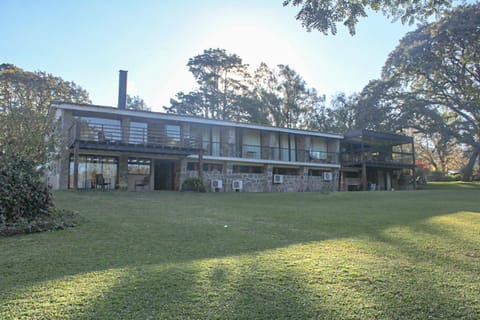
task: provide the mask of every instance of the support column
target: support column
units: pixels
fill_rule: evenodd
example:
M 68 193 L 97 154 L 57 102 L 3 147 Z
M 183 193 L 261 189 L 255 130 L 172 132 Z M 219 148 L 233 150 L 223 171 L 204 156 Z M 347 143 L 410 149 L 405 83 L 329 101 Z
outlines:
M 411 146 L 412 148 L 411 153 L 412 151 L 413 168 L 412 172 L 413 178 L 412 176 L 413 182 L 413 189 L 415 190 L 417 189 L 416 182 L 416 166 L 415 151 L 413 138 L 412 137 L 412 142 Z
M 362 190 L 364 191 L 368 191 L 367 189 L 368 185 L 367 182 L 367 178 L 366 165 L 364 161 L 362 164 L 362 171 L 361 175 L 362 183 Z
M 79 164 L 79 156 L 80 140 L 79 142 L 80 134 L 80 125 L 77 124 L 75 127 L 75 134 L 74 153 L 74 178 L 73 176 L 74 183 L 74 189 L 77 190 L 78 188 L 78 184 Z
M 266 165 L 265 171 L 266 179 L 266 192 L 272 192 L 273 178 L 273 166 L 271 165 Z
M 367 188 L 367 180 L 366 161 L 365 153 L 364 138 L 363 132 L 362 130 L 361 145 L 361 151 L 362 169 L 361 177 L 362 179 L 362 187 L 363 191 L 368 191 Z
M 203 180 L 203 155 L 204 151 L 202 150 L 200 150 L 199 155 L 199 159 L 198 157 L 199 162 L 199 166 L 198 171 L 199 178 Z
M 302 167 L 301 166 L 300 171 L 302 174 L 302 182 L 301 191 L 304 192 L 308 192 L 309 190 L 309 180 L 308 171 L 308 167 Z

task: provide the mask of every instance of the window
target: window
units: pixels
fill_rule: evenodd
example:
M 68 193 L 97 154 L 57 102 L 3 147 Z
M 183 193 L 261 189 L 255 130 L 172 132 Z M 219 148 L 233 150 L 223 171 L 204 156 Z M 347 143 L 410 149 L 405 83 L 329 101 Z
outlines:
M 327 144 L 325 140 L 320 138 L 312 138 L 311 147 L 309 154 L 311 160 L 326 160 L 327 158 Z
M 294 168 L 277 167 L 273 168 L 273 174 L 288 175 L 298 175 L 299 170 L 295 168 Z
M 150 175 L 151 161 L 150 159 L 134 158 L 128 158 L 128 172 L 129 174 L 133 174 Z
M 146 143 L 147 141 L 148 126 L 147 123 L 137 122 L 130 122 L 129 143 L 134 144 Z
M 311 168 L 308 172 L 309 176 L 314 176 L 323 177 L 323 174 L 324 170 L 312 169 Z
M 118 158 L 116 157 L 88 155 L 82 155 L 79 157 L 78 176 L 78 188 L 93 188 L 94 186 L 97 174 L 103 174 L 104 178 L 110 179 L 112 186 L 115 186 L 117 182 L 118 170 Z M 72 154 L 70 161 L 69 188 L 74 188 L 74 158 Z
M 256 166 L 238 165 L 234 165 L 233 168 L 233 173 L 248 173 L 259 174 L 263 173 L 263 167 L 261 166 Z
M 105 140 L 114 141 L 122 141 L 121 132 L 121 128 L 120 121 L 112 119 L 89 117 L 80 117 L 75 119 L 80 120 L 81 126 L 81 137 L 86 140 L 93 141 L 101 141 Z
M 221 164 L 209 163 L 204 163 L 203 166 L 203 171 L 209 172 L 214 171 L 222 172 L 223 168 L 223 165 Z M 198 171 L 198 169 L 199 167 L 197 162 L 188 162 L 187 165 L 187 171 Z
M 243 146 L 242 150 L 243 152 L 242 157 L 247 158 L 256 159 L 260 159 L 261 153 L 261 140 L 260 133 L 257 131 L 249 130 L 245 130 L 243 133 Z
M 167 138 L 168 136 L 168 144 L 172 145 L 176 145 L 179 144 L 181 136 L 181 130 L 179 125 L 173 125 L 167 124 L 165 127 Z

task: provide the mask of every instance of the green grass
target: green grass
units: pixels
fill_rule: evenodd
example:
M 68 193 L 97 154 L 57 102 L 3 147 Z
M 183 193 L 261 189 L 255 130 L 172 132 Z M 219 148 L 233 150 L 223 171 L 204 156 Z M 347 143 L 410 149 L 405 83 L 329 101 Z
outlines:
M 83 221 L 79 226 L 67 230 L 0 239 L 0 319 L 393 319 L 480 319 L 480 212 L 479 189 L 458 189 L 413 192 L 389 192 L 261 194 L 233 193 L 206 194 L 163 192 L 59 192 L 54 195 L 59 208 L 79 210 Z

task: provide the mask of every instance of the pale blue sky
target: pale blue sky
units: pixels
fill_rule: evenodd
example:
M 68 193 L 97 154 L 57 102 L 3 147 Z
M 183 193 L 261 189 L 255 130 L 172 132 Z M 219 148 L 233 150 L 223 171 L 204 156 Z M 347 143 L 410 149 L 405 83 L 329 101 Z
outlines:
M 282 8 L 282 0 L 215 0 L 189 1 L 185 0 L 165 1 L 130 0 L 0 0 L 0 63 L 11 63 L 24 69 L 45 71 L 77 83 L 89 92 L 94 104 L 115 106 L 117 102 L 118 69 L 128 70 L 128 92 L 133 95 L 139 95 L 156 111 L 160 111 L 178 91 L 189 91 L 195 87 L 195 83 L 186 66 L 188 59 L 210 48 L 224 48 L 229 53 L 237 54 L 254 69 L 263 61 L 272 67 L 278 64 L 288 64 L 304 78 L 308 85 L 329 97 L 339 92 L 351 93 L 360 91 L 371 79 L 378 78 L 384 62 L 403 35 L 415 27 L 392 23 L 383 16 L 373 14 L 358 25 L 357 34 L 352 37 L 342 28 L 337 36 L 325 36 L 317 32 L 307 33 L 294 18 L 297 8 Z

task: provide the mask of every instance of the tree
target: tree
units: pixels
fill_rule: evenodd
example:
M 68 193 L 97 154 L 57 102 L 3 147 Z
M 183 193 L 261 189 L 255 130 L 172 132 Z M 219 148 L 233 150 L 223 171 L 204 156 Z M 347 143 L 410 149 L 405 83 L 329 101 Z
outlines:
M 208 49 L 202 54 L 190 59 L 188 65 L 190 70 L 199 84 L 199 89 L 187 93 L 181 92 L 177 93 L 175 99 L 170 99 L 170 107 L 166 108 L 167 112 L 215 119 L 257 123 L 289 128 L 307 129 L 315 123 L 311 120 L 324 108 L 325 97 L 318 95 L 316 90 L 307 88 L 306 83 L 298 73 L 287 65 L 279 65 L 274 69 L 269 68 L 265 63 L 261 63 L 252 76 L 248 72 L 247 67 L 237 55 L 230 55 L 221 49 Z
M 466 150 L 463 150 L 462 146 L 455 139 L 445 140 L 449 137 L 436 132 L 429 134 L 417 132 L 415 135 L 416 154 L 416 158 L 422 162 L 430 165 L 434 170 L 442 173 L 446 173 L 451 170 L 461 170 L 466 164 L 465 157 L 464 155 Z
M 263 62 L 255 72 L 251 86 L 251 94 L 259 107 L 258 116 L 261 117 L 260 123 L 268 123 L 274 126 L 290 128 L 306 129 L 313 125 L 312 119 L 321 108 L 324 107 L 325 98 L 318 95 L 317 91 L 313 89 L 308 89 L 306 83 L 298 73 L 287 65 L 278 65 L 276 69 L 271 69 Z
M 355 109 L 356 109 L 355 124 L 358 129 L 366 129 L 389 132 L 396 132 L 401 131 L 407 128 L 411 128 L 410 115 L 401 111 L 403 106 L 402 101 L 399 96 L 399 90 L 402 88 L 398 82 L 391 80 L 372 80 L 364 88 L 357 97 Z
M 199 86 L 198 90 L 189 94 L 181 93 L 177 94 L 177 100 L 171 100 L 171 107 L 167 108 L 167 112 L 175 113 L 201 115 L 207 118 L 225 120 L 233 120 L 240 121 L 246 116 L 240 105 L 241 97 L 244 96 L 247 90 L 246 81 L 249 76 L 247 69 L 247 65 L 243 64 L 241 58 L 234 54 L 227 54 L 224 49 L 207 49 L 201 54 L 189 59 L 188 66 Z M 189 111 L 189 103 L 193 103 Z
M 210 111 L 210 107 L 204 99 L 204 95 L 199 91 L 192 91 L 188 93 L 180 92 L 176 94 L 176 99 L 170 99 L 170 107 L 165 108 L 168 113 L 172 113 L 185 115 L 198 116 L 206 118 L 209 118 L 211 114 Z
M 47 116 L 48 110 L 53 100 L 78 103 L 86 103 L 90 102 L 86 91 L 74 83 L 66 81 L 45 72 L 29 72 L 10 64 L 1 64 L 0 69 L 0 152 L 6 157 L 28 159 L 32 160 L 37 164 L 45 164 L 48 150 L 53 147 L 52 126 L 51 120 Z
M 145 102 L 141 97 L 137 96 L 133 96 L 127 95 L 126 104 L 126 109 L 132 110 L 143 111 L 151 111 L 151 109 Z
M 423 25 L 416 30 L 407 34 L 400 42 L 396 49 L 391 53 L 384 67 L 382 76 L 385 81 L 392 81 L 399 84 L 399 89 L 395 97 L 399 104 L 402 114 L 409 116 L 410 124 L 422 131 L 423 123 L 429 124 L 427 128 L 434 124 L 436 131 L 441 133 L 446 141 L 454 140 L 469 147 L 472 151 L 469 161 L 464 170 L 464 178 L 469 179 L 472 174 L 473 167 L 480 153 L 480 54 L 480 4 L 458 7 L 437 22 Z
M 337 24 L 340 23 L 347 27 L 351 35 L 355 35 L 355 27 L 360 18 L 367 18 L 367 11 L 370 10 L 381 13 L 394 21 L 399 20 L 403 23 L 413 24 L 416 21 L 426 21 L 426 19 L 434 15 L 439 15 L 451 7 L 453 0 L 424 0 L 418 1 L 400 0 L 396 1 L 386 0 L 364 0 L 360 1 L 356 0 L 286 0 L 282 2 L 284 6 L 296 6 L 301 8 L 296 17 L 308 31 L 317 30 L 326 35 L 330 33 L 334 35 L 337 33 Z
M 273 125 L 275 126 L 279 121 L 277 114 L 277 110 L 280 110 L 281 98 L 278 89 L 278 78 L 274 70 L 270 69 L 267 64 L 262 62 L 258 68 L 254 72 L 250 85 L 250 95 L 256 110 L 254 118 L 254 122 Z
M 353 95 L 348 98 L 343 92 L 333 97 L 331 100 L 329 108 L 326 111 L 323 122 L 323 126 L 319 126 L 320 131 L 342 134 L 356 129 L 360 129 L 358 125 L 358 120 L 357 95 Z

